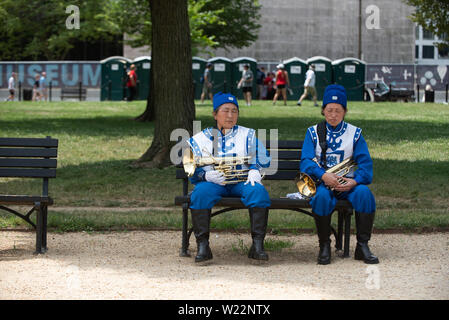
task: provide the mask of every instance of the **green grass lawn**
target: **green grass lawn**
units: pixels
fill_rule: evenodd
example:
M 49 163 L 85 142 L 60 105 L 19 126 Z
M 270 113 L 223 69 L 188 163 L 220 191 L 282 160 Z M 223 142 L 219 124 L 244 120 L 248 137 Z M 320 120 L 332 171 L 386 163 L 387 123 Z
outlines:
M 55 209 L 50 209 L 49 226 L 57 230 L 86 230 L 158 227 L 181 228 L 180 209 L 173 206 L 174 197 L 182 193 L 180 181 L 174 179 L 175 168 L 158 169 L 134 168 L 131 164 L 150 146 L 154 129 L 153 123 L 140 123 L 132 120 L 145 109 L 145 101 L 130 102 L 54 102 L 50 103 L 14 102 L 0 102 L 0 137 L 41 137 L 50 136 L 59 139 L 59 148 L 57 178 L 50 181 L 50 193 L 55 201 Z M 376 197 L 378 210 L 375 227 L 415 229 L 422 227 L 449 227 L 449 106 L 439 104 L 388 103 L 349 102 L 346 121 L 362 128 L 374 162 L 374 181 L 370 187 Z M 323 119 L 318 108 L 313 107 L 309 100 L 300 108 L 291 100 L 288 106 L 272 106 L 270 101 L 254 101 L 252 108 L 241 105 L 239 124 L 257 129 L 278 129 L 279 139 L 304 139 L 306 128 Z M 314 228 L 311 217 L 286 211 L 278 211 L 270 215 L 269 227 L 276 229 Z M 40 192 L 41 182 L 32 180 L 0 179 L 0 194 L 28 194 Z M 217 228 L 244 228 L 248 226 L 248 215 L 244 210 L 215 217 L 211 226 Z M 120 212 L 90 209 L 83 211 L 58 211 L 57 207 L 165 207 L 169 210 L 158 210 Z M 265 185 L 272 196 L 283 196 L 287 193 L 296 192 L 293 182 L 266 181 Z M 211 102 L 201 105 L 197 104 L 197 120 L 201 121 L 202 128 L 213 124 Z M 20 219 L 0 211 L 0 228 L 26 226 Z

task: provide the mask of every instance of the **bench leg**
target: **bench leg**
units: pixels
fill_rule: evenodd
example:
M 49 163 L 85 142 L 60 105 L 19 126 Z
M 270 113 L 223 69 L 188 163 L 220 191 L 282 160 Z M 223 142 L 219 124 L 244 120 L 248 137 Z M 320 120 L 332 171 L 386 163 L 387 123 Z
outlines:
M 338 213 L 338 221 L 337 234 L 336 243 L 335 247 L 337 252 L 341 252 L 342 251 L 343 235 L 344 214 L 344 211 L 339 210 Z
M 188 212 L 189 214 L 188 204 L 183 204 L 183 208 L 182 229 L 182 245 L 180 255 L 182 257 L 189 257 L 191 256 L 188 249 L 189 245 L 188 226 Z
M 46 206 L 45 205 L 42 209 L 43 220 L 43 224 L 42 241 L 42 250 L 41 248 L 42 253 L 44 253 L 48 251 L 47 246 L 47 223 L 48 207 Z
M 35 254 L 38 254 L 43 253 L 42 250 L 43 229 L 43 212 L 42 207 L 40 203 L 35 203 L 36 211 L 36 249 Z
M 344 250 L 343 257 L 345 258 L 351 256 L 349 255 L 350 245 L 350 232 L 351 222 L 352 210 L 348 210 L 344 215 L 345 232 L 344 233 Z

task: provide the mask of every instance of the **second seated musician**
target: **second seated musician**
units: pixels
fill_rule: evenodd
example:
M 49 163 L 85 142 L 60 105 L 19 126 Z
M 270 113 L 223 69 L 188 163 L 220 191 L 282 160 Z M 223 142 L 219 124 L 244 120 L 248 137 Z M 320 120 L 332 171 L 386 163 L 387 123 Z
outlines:
M 372 230 L 376 206 L 375 199 L 368 186 L 372 182 L 373 174 L 373 165 L 366 142 L 361 129 L 344 121 L 347 110 L 347 97 L 345 87 L 334 84 L 326 87 L 324 94 L 321 114 L 325 116 L 325 122 L 308 128 L 305 136 L 300 163 L 300 171 L 322 182 L 317 186 L 316 193 L 311 199 L 312 212 L 316 214 L 315 220 L 319 239 L 319 247 L 318 264 L 329 264 L 331 260 L 330 238 L 331 230 L 331 215 L 335 208 L 338 199 L 347 199 L 352 205 L 355 211 L 357 242 L 354 258 L 358 260 L 362 260 L 366 263 L 374 264 L 379 262 L 378 258 L 372 254 L 368 246 Z M 351 156 L 357 165 L 357 169 L 339 180 L 335 173 L 325 172 L 328 168 L 333 167 Z M 320 141 L 319 136 L 326 137 L 327 147 Z M 322 155 L 321 145 L 327 148 Z
M 247 174 L 241 182 L 229 183 L 223 172 L 215 170 L 213 166 L 198 167 L 190 180 L 195 186 L 191 196 L 190 206 L 194 233 L 197 243 L 197 254 L 194 262 L 203 262 L 213 258 L 209 243 L 211 209 L 222 197 L 227 196 L 239 197 L 244 205 L 249 209 L 252 243 L 248 257 L 257 260 L 268 260 L 268 256 L 264 249 L 264 240 L 266 232 L 268 217 L 268 208 L 271 204 L 269 195 L 262 183 L 261 168 L 270 166 L 270 158 L 264 145 L 256 138 L 256 130 L 237 125 L 239 114 L 239 106 L 236 97 L 231 94 L 218 92 L 213 98 L 213 114 L 217 126 L 204 129 L 188 140 L 189 145 L 195 157 L 241 157 L 252 156 L 248 164 L 238 165 L 239 169 L 246 169 Z

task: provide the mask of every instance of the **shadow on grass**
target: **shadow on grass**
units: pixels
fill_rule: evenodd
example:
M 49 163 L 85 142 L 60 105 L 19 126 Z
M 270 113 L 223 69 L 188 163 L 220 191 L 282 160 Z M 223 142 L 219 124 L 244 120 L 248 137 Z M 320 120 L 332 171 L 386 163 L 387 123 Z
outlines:
M 10 121 L 0 120 L 0 126 L 4 132 L 19 132 L 23 135 L 47 136 L 50 135 L 56 138 L 60 135 L 89 136 L 107 136 L 114 137 L 137 136 L 144 138 L 148 138 L 153 135 L 154 129 L 154 122 L 141 122 L 135 121 L 132 117 L 120 116 L 104 116 L 106 117 L 84 118 L 59 118 L 37 119 L 30 119 L 18 121 Z
M 51 135 L 56 138 L 62 134 L 67 134 L 81 136 L 106 136 L 115 137 L 138 136 L 144 138 L 152 137 L 154 130 L 154 122 L 135 122 L 132 117 L 120 116 L 105 116 L 85 119 L 81 118 L 65 118 L 31 119 L 16 121 L 10 121 L 0 120 L 0 126 L 3 132 L 19 132 L 24 135 L 46 136 Z M 386 143 L 397 143 L 405 140 L 417 142 L 427 141 L 431 139 L 449 139 L 449 125 L 438 122 L 387 120 L 359 120 L 349 121 L 353 124 L 362 128 L 365 139 L 373 142 Z M 323 117 L 303 117 L 299 115 L 295 117 L 274 117 L 248 118 L 242 117 L 238 120 L 240 125 L 253 128 L 278 129 L 279 139 L 303 140 L 308 127 L 322 121 Z M 212 116 L 205 116 L 199 115 L 196 120 L 201 121 L 202 129 L 215 124 Z
M 375 142 L 386 143 L 395 143 L 407 140 L 416 142 L 426 141 L 430 139 L 449 139 L 449 124 L 419 121 L 399 120 L 348 120 L 352 124 L 362 128 L 365 139 Z M 256 129 L 278 129 L 279 139 L 284 140 L 302 140 L 304 139 L 307 128 L 323 120 L 323 117 L 299 117 L 245 118 L 243 117 L 239 118 L 239 125 Z M 201 123 L 203 128 L 214 125 L 211 117 L 207 116 L 198 116 L 197 118 Z M 267 140 L 269 134 L 267 131 Z
M 182 180 L 175 179 L 175 166 L 161 169 L 135 168 L 131 166 L 132 160 L 115 160 L 111 161 L 91 162 L 64 166 L 57 169 L 57 178 L 50 181 L 50 194 L 55 200 L 55 205 L 127 207 L 160 206 L 174 206 L 174 197 L 182 194 Z M 388 207 L 394 207 L 393 200 L 398 199 L 414 201 L 421 200 L 410 204 L 419 207 L 427 207 L 432 206 L 441 207 L 448 206 L 449 192 L 449 186 L 447 182 L 447 172 L 449 172 L 449 161 L 437 161 L 423 160 L 415 161 L 374 159 L 374 180 L 370 187 L 375 195 L 388 198 Z M 39 179 L 9 179 L 0 183 L 0 194 L 40 194 L 42 183 Z M 272 197 L 285 197 L 287 193 L 297 192 L 293 181 L 267 181 L 263 182 Z M 190 184 L 189 191 L 194 188 Z

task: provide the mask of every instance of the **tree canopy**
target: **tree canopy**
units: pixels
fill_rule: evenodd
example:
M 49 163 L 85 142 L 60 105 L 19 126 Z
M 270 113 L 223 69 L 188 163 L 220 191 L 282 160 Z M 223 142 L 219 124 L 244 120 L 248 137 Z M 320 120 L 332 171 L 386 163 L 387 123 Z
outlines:
M 410 18 L 419 25 L 437 35 L 444 42 L 438 46 L 449 46 L 449 1 L 429 0 L 404 0 L 409 5 L 415 7 L 415 11 Z
M 77 41 L 89 41 L 100 39 L 111 39 L 122 32 L 117 28 L 111 28 L 109 21 L 104 19 L 104 12 L 108 5 L 109 0 L 74 0 L 69 2 L 57 0 L 1 0 L 0 5 L 0 14 L 3 22 L 0 26 L 0 55 L 2 60 L 9 60 L 36 59 L 45 58 L 49 60 L 62 60 Z M 80 12 L 80 29 L 70 29 L 66 27 L 66 21 L 70 14 L 65 11 L 70 4 L 78 7 Z
M 201 50 L 208 48 L 223 48 L 234 47 L 239 48 L 247 46 L 257 39 L 257 32 L 261 26 L 257 23 L 260 17 L 259 11 L 261 7 L 258 0 L 188 0 L 188 9 L 189 21 L 192 45 L 192 50 L 194 54 Z M 114 16 L 117 23 L 128 36 L 127 43 L 134 47 L 140 47 L 146 45 L 151 45 L 151 15 L 147 4 L 147 0 L 116 0 L 113 11 L 110 15 Z
M 0 27 L 0 56 L 2 60 L 19 60 L 28 59 L 35 60 L 45 58 L 49 60 L 63 60 L 75 43 L 81 41 L 112 40 L 123 34 L 127 34 L 125 42 L 134 47 L 151 45 L 151 14 L 148 0 L 73 0 L 69 1 L 53 0 L 1 0 L 0 5 L 0 16 L 2 23 Z M 260 6 L 257 0 L 186 0 L 188 4 L 188 11 L 192 49 L 194 54 L 207 48 L 245 47 L 257 39 L 258 23 Z M 70 14 L 65 11 L 70 4 L 79 7 L 80 19 L 80 29 L 67 29 L 66 21 Z

